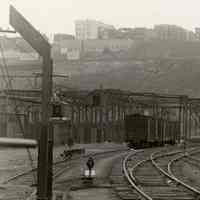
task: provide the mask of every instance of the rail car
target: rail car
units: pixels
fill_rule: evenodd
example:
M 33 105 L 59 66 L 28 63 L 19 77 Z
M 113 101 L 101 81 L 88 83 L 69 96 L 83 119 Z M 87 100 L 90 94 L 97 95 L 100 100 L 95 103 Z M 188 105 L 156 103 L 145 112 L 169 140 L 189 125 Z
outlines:
M 169 121 L 161 119 L 156 119 L 151 116 L 147 116 L 139 114 L 133 114 L 131 115 L 126 115 L 125 118 L 125 138 L 127 143 L 128 141 L 128 147 L 141 148 L 157 146 L 161 146 L 165 144 L 175 144 L 176 140 L 178 139 L 180 135 L 179 124 L 177 121 Z

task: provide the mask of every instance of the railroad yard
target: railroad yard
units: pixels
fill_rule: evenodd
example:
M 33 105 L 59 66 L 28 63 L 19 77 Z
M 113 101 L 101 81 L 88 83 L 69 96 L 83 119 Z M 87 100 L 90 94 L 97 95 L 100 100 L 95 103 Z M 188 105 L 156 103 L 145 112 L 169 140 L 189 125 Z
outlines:
M 130 199 L 136 200 L 141 199 L 165 200 L 178 199 L 182 200 L 187 199 L 195 200 L 199 198 L 200 194 L 199 180 L 200 176 L 200 167 L 199 163 L 200 157 L 200 148 L 196 145 L 189 145 L 185 152 L 182 147 L 174 146 L 140 149 L 139 150 L 129 149 L 124 145 L 103 143 L 105 144 L 81 145 L 88 151 L 80 156 L 75 156 L 68 160 L 62 160 L 60 154 L 64 149 L 60 147 L 54 149 L 53 184 L 53 200 L 60 200 L 72 199 L 76 200 L 83 199 L 100 199 L 105 200 L 110 199 L 112 200 L 121 199 L 125 200 Z M 0 165 L 1 181 L 0 189 L 1 193 L 0 199 L 5 200 L 32 200 L 36 199 L 36 187 L 35 182 L 37 178 L 36 173 L 30 171 L 31 167 L 24 149 L 0 149 L 1 161 Z M 84 170 L 87 169 L 85 165 L 87 158 L 92 155 L 95 162 L 95 176 L 91 182 L 84 178 Z M 35 165 L 36 167 L 36 150 L 32 150 Z
M 6 34 L 0 38 L 0 161 L 0 200 L 200 200 L 200 102 L 198 86 L 193 95 L 192 84 L 185 87 L 185 83 L 192 70 L 193 63 L 198 69 L 193 72 L 198 78 L 200 58 L 196 53 L 200 47 L 200 28 L 195 29 L 196 35 L 175 25 L 162 25 L 156 26 L 152 29 L 140 28 L 138 33 L 134 32 L 132 28 L 120 28 L 114 31 L 115 27 L 91 20 L 79 21 L 76 33 L 78 37 L 84 34 L 77 34 L 82 28 L 91 28 L 96 35 L 94 38 L 77 38 L 73 35 L 55 34 L 52 42 L 48 36 L 33 26 L 17 8 L 13 5 L 9 5 L 9 24 L 12 28 L 5 29 L 0 27 L 0 33 Z M 167 80 L 168 86 L 177 82 L 172 79 L 177 79 L 178 70 L 172 75 L 174 69 L 179 69 L 181 65 L 187 74 L 171 91 L 165 85 L 162 91 L 155 88 L 163 87 L 155 78 L 163 79 L 165 72 L 171 71 Z M 158 37 L 162 30 L 168 34 L 172 28 L 172 37 L 162 39 Z M 111 68 L 117 70 L 117 84 L 113 83 L 114 77 Z M 124 88 L 120 81 L 123 73 L 126 84 L 132 86 Z M 156 84 L 154 88 L 146 83 L 154 78 Z M 179 56 L 188 52 L 193 52 L 188 58 Z M 110 76 L 108 81 L 104 76 L 104 70 Z M 143 55 L 133 56 L 139 49 Z M 159 53 L 158 57 L 153 52 L 154 47 Z M 95 74 L 89 78 L 83 76 L 86 71 L 88 76 Z M 174 46 L 184 43 L 179 49 Z M 177 29 L 177 35 L 176 43 L 174 35 Z M 113 33 L 117 38 L 109 38 Z M 128 88 L 138 88 L 132 92 Z M 141 33 L 146 39 L 138 37 Z M 25 49 L 17 47 L 23 44 Z M 130 40 L 131 35 L 137 38 Z M 83 78 L 86 84 L 81 85 Z M 134 69 L 133 75 L 128 73 Z M 6 36 L 13 33 L 14 37 Z M 32 55 L 35 59 L 27 57 Z M 152 55 L 147 52 L 152 51 Z M 151 77 L 146 76 L 151 73 Z M 106 80 L 107 84 L 103 85 Z

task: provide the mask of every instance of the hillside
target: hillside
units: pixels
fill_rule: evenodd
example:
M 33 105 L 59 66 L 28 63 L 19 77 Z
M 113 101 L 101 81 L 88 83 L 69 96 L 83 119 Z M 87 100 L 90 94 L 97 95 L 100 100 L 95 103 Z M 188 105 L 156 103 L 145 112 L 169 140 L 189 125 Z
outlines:
M 109 67 L 108 65 L 98 65 L 98 71 L 95 73 L 88 73 L 90 74 L 81 73 L 78 75 L 73 76 L 70 82 L 74 86 L 79 88 L 89 89 L 98 88 L 102 84 L 104 88 L 117 88 L 135 91 L 158 92 L 164 93 L 183 94 L 187 94 L 195 97 L 200 96 L 200 89 L 199 84 L 200 80 L 200 60 L 190 59 L 183 60 L 179 60 L 161 59 L 163 60 L 149 61 L 142 61 L 138 62 L 132 61 L 121 62 L 120 64 L 115 62 L 108 64 L 113 67 Z
M 54 78 L 54 83 L 64 86 L 66 88 L 91 89 L 99 88 L 102 83 L 104 88 L 113 88 L 143 92 L 155 92 L 179 94 L 187 94 L 196 97 L 200 97 L 200 89 L 199 85 L 200 79 L 200 59 L 189 58 L 185 59 L 163 59 L 158 59 L 151 60 L 132 60 L 128 59 L 120 60 L 89 61 L 72 63 L 54 63 L 54 73 L 57 74 L 71 75 L 70 78 Z M 13 86 L 17 89 L 34 89 L 36 85 L 38 88 L 41 83 L 39 79 L 37 79 L 37 84 L 35 78 L 34 73 L 41 72 L 41 63 L 29 64 L 9 66 L 8 69 L 10 75 L 23 76 L 29 75 L 33 78 L 13 78 Z M 1 88 L 3 85 L 1 78 Z

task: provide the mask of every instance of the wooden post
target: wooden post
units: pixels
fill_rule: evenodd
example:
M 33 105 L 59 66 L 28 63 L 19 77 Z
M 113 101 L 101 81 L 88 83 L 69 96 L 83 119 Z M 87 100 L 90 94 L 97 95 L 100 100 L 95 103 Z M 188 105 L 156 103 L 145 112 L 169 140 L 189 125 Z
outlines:
M 12 6 L 10 6 L 10 24 L 14 27 L 15 31 L 19 32 L 22 37 L 42 56 L 43 60 L 43 66 L 42 70 L 43 74 L 42 81 L 42 129 L 39 140 L 38 161 L 38 181 L 37 200 L 52 200 L 52 168 L 53 146 L 53 134 L 52 127 L 49 121 L 51 111 L 51 107 L 50 102 L 52 95 L 52 70 L 51 49 L 50 45 L 44 38 L 25 18 Z
M 39 169 L 42 169 L 43 172 L 38 176 L 40 176 L 39 180 L 43 175 L 44 177 L 44 172 L 46 169 L 47 177 L 47 195 L 49 200 L 52 198 L 52 184 L 53 180 L 52 174 L 53 174 L 52 170 L 53 158 L 53 129 L 52 125 L 49 121 L 51 110 L 51 106 L 50 102 L 52 95 L 52 77 L 53 63 L 51 59 L 50 58 L 50 52 L 45 56 L 43 61 L 44 65 L 43 69 L 42 88 L 42 127 L 43 125 L 42 130 L 43 130 L 41 134 L 44 134 L 45 136 L 40 138 L 45 140 L 41 142 L 43 143 L 48 143 L 43 146 L 47 145 L 47 149 L 44 148 L 44 154 L 42 155 L 38 155 L 40 156 L 42 160 L 46 160 L 48 166 L 44 167 L 43 161 L 40 160 L 39 165 Z M 46 149 L 48 151 L 46 153 L 45 151 Z M 42 180 L 41 183 L 43 182 Z

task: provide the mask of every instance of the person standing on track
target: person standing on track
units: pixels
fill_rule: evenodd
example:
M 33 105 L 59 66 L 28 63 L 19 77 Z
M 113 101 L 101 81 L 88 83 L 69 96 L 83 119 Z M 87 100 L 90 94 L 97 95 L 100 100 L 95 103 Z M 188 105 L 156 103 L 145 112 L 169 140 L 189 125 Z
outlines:
M 91 177 L 91 173 L 92 169 L 94 166 L 94 161 L 92 157 L 89 157 L 89 158 L 86 164 L 89 170 L 89 177 Z

